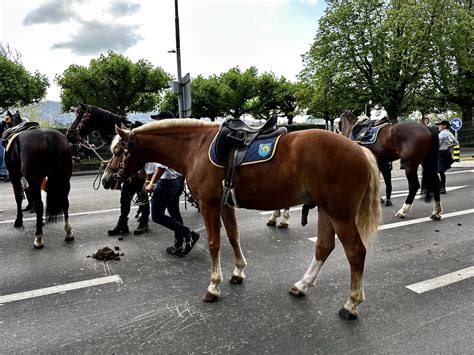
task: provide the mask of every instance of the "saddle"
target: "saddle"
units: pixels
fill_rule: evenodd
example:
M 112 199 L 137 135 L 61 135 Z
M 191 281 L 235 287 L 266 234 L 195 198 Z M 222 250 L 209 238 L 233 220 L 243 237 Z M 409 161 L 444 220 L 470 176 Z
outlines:
M 352 128 L 350 133 L 349 138 L 354 141 L 361 141 L 367 136 L 371 134 L 371 128 L 376 127 L 391 123 L 387 117 L 384 117 L 376 121 L 371 120 L 366 117 L 362 118 L 364 119 L 359 119 L 356 123 Z
M 2 137 L 2 145 L 5 147 L 9 146 L 11 142 L 19 133 L 32 129 L 36 129 L 40 128 L 39 122 L 25 121 L 13 127 L 6 129 L 3 133 L 1 139 Z
M 224 162 L 224 168 L 225 178 L 223 182 L 224 191 L 222 201 L 223 206 L 233 206 L 238 207 L 236 201 L 234 189 L 235 172 L 242 163 L 247 152 L 252 143 L 257 139 L 266 139 L 278 136 L 287 133 L 287 129 L 283 127 L 277 128 L 277 118 L 275 115 L 260 127 L 253 128 L 248 126 L 246 123 L 239 119 L 227 119 L 221 126 L 216 138 L 215 152 L 218 160 Z

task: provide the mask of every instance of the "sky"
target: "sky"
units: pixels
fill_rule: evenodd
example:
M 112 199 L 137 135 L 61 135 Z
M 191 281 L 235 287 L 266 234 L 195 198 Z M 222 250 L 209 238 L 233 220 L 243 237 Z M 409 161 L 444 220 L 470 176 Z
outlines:
M 0 42 L 18 51 L 24 66 L 30 72 L 38 71 L 48 77 L 51 85 L 45 99 L 59 101 L 60 88 L 54 82 L 55 75 L 60 75 L 72 64 L 88 66 L 91 60 L 111 49 L 135 61 L 145 59 L 156 67 L 161 67 L 176 78 L 177 74 L 176 54 L 167 52 L 176 48 L 175 29 L 175 0 L 0 0 Z M 303 69 L 301 55 L 308 51 L 316 33 L 319 18 L 323 15 L 325 4 L 323 0 L 179 0 L 179 13 L 182 74 L 190 73 L 191 77 L 217 75 L 237 66 L 243 70 L 255 65 L 260 73 L 271 72 L 294 81 L 298 73 Z

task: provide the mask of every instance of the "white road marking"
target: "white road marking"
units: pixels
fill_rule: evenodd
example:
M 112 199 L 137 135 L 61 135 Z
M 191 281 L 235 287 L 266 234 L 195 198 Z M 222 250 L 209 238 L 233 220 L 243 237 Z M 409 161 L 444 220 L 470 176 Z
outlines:
M 422 218 L 418 218 L 418 219 L 396 222 L 379 226 L 378 230 L 384 230 L 396 228 L 414 224 L 422 223 L 426 222 L 439 223 L 432 220 L 428 217 L 424 217 Z M 460 211 L 443 214 L 442 215 L 442 219 L 459 216 L 474 213 L 474 208 L 472 209 L 471 209 Z M 306 238 L 309 240 L 316 243 L 317 237 L 313 237 L 311 238 Z
M 2 304 L 33 298 L 39 297 L 47 295 L 59 293 L 63 293 L 68 291 L 96 286 L 109 283 L 122 283 L 122 280 L 119 275 L 114 275 L 112 276 L 98 278 L 76 282 L 33 290 L 7 295 L 0 296 L 0 304 Z
M 406 286 L 409 289 L 419 294 L 441 287 L 470 278 L 470 277 L 474 277 L 474 266 L 457 271 L 447 274 L 421 282 Z
M 465 173 L 474 173 L 474 169 L 469 169 L 471 170 L 454 171 L 450 172 L 446 172 L 446 175 L 458 174 Z M 392 181 L 399 180 L 407 180 L 405 176 L 401 177 L 393 178 L 391 179 Z M 383 182 L 384 180 L 382 179 L 379 181 Z M 421 171 L 420 172 L 421 174 Z
M 408 195 L 408 190 L 399 190 L 397 191 L 393 191 L 392 194 L 391 198 L 404 197 Z M 465 185 L 463 186 L 457 186 L 447 187 L 446 190 L 447 192 L 452 191 L 453 191 L 470 186 L 469 185 Z M 419 193 L 414 197 L 416 198 L 420 198 L 421 194 Z M 386 199 L 386 196 L 382 196 L 382 198 Z

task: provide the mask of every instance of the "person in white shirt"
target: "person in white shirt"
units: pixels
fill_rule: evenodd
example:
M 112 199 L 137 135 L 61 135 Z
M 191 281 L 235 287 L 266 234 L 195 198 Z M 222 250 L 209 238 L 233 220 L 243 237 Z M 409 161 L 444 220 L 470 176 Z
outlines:
M 452 133 L 449 131 L 450 123 L 446 120 L 444 120 L 435 124 L 438 126 L 439 132 L 439 143 L 438 166 L 438 171 L 440 178 L 440 193 L 445 195 L 446 191 L 446 177 L 445 173 L 451 166 L 454 161 L 450 150 L 459 143 Z
M 179 199 L 184 189 L 184 176 L 172 169 L 160 164 L 155 163 L 155 172 L 145 189 L 148 192 L 153 192 L 151 204 L 151 213 L 152 221 L 161 225 L 175 232 L 175 239 L 172 246 L 166 248 L 166 252 L 171 255 L 182 257 L 188 254 L 192 249 L 198 240 L 200 236 L 197 232 L 191 230 L 183 224 L 183 220 L 179 208 Z M 161 119 L 174 118 L 174 115 L 169 111 L 165 110 L 156 115 L 150 116 L 154 119 Z M 167 209 L 169 215 L 164 214 Z

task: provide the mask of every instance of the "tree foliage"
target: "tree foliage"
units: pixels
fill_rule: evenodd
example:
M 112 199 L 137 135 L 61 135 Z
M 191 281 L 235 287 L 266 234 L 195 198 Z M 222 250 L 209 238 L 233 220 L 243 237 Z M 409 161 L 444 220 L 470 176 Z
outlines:
M 46 91 L 49 86 L 49 82 L 46 76 L 38 72 L 32 74 L 25 69 L 21 62 L 21 56 L 18 52 L 14 52 L 7 46 L 0 44 L 0 109 L 4 110 L 12 106 L 16 107 L 23 106 L 38 102 L 46 95 Z
M 200 75 L 191 81 L 192 102 L 192 116 L 197 118 L 208 117 L 213 121 L 218 117 L 224 114 L 225 107 L 221 90 L 221 82 L 219 76 L 213 75 L 206 79 Z
M 91 60 L 89 67 L 74 65 L 69 66 L 61 75 L 56 76 L 56 80 L 61 89 L 61 102 L 63 111 L 67 111 L 72 106 L 76 106 L 81 102 L 92 104 L 119 114 L 124 115 L 130 112 L 146 112 L 151 111 L 158 105 L 160 93 L 163 89 L 169 87 L 171 76 L 160 67 L 154 68 L 148 61 L 140 60 L 135 63 L 123 56 L 110 50 L 107 55 L 102 55 L 98 58 Z
M 257 74 L 257 70 L 254 66 L 249 68 L 243 72 L 237 67 L 235 67 L 220 75 L 222 101 L 223 105 L 223 114 L 237 118 L 241 117 L 244 113 L 248 113 L 247 102 L 254 97 L 256 93 Z
M 432 51 L 433 40 L 441 28 L 450 26 L 444 23 L 444 13 L 441 4 L 448 6 L 455 4 L 454 0 L 431 0 L 415 1 L 393 0 L 389 1 L 373 0 L 348 0 L 344 1 L 328 0 L 326 14 L 321 18 L 315 39 L 310 50 L 304 57 L 305 67 L 299 76 L 307 91 L 301 95 L 312 111 L 330 115 L 341 111 L 341 107 L 362 110 L 369 100 L 384 107 L 393 120 L 415 108 L 417 94 L 426 87 L 430 63 L 436 66 Z

